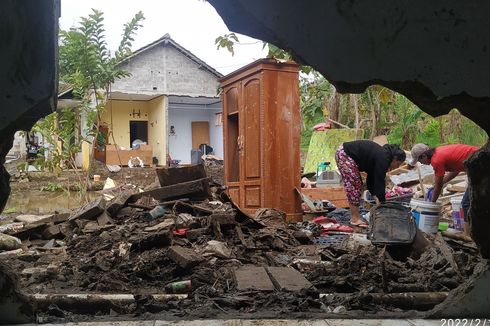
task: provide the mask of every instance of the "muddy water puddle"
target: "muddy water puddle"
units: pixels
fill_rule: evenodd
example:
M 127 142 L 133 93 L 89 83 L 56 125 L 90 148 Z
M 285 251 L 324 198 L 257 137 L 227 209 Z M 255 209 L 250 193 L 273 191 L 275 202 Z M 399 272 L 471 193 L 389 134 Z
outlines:
M 56 211 L 61 212 L 68 211 L 81 206 L 85 203 L 78 192 L 48 192 L 36 190 L 30 191 L 13 191 L 8 200 L 4 213 L 17 213 L 40 214 L 48 214 Z M 89 198 L 94 198 L 100 195 L 96 193 L 89 193 Z

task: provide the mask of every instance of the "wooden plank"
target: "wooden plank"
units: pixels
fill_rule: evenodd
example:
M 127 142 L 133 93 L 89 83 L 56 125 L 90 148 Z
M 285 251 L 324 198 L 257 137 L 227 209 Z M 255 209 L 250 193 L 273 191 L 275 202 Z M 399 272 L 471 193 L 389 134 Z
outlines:
M 313 200 L 328 200 L 334 204 L 337 208 L 350 207 L 343 187 L 329 187 L 327 188 L 321 188 L 301 189 L 302 193 L 308 196 Z
M 186 182 L 181 183 L 169 186 L 159 188 L 147 191 L 132 195 L 127 202 L 134 202 L 140 198 L 144 196 L 149 196 L 159 201 L 177 198 L 187 196 L 209 196 L 209 184 L 210 178 L 202 178 L 202 179 Z
M 199 165 L 174 168 L 157 168 L 156 171 L 161 187 L 163 187 L 185 182 L 206 178 L 206 174 L 203 164 Z
M 137 150 L 116 150 L 115 145 L 106 145 L 106 165 L 116 165 L 127 166 L 128 162 L 131 157 L 139 157 L 143 161 L 145 166 L 151 166 L 153 154 L 152 150 L 151 145 L 147 145 Z

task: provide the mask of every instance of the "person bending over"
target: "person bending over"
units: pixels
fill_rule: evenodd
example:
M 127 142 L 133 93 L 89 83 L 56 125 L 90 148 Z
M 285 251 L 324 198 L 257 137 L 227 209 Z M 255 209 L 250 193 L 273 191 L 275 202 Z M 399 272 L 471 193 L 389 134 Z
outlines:
M 351 213 L 350 225 L 366 228 L 368 226 L 360 217 L 359 207 L 361 200 L 361 188 L 362 182 L 360 172 L 367 172 L 367 188 L 372 195 L 376 196 L 377 203 L 385 201 L 385 186 L 386 173 L 390 170 L 398 167 L 406 160 L 406 154 L 399 146 L 388 144 L 382 146 L 372 141 L 366 140 L 360 140 L 342 143 L 335 155 L 337 166 L 342 177 Z

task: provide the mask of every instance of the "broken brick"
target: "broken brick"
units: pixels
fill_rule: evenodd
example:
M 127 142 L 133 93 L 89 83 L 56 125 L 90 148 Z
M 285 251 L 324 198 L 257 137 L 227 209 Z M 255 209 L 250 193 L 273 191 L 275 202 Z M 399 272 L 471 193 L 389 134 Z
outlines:
M 131 245 L 131 251 L 144 251 L 149 249 L 162 247 L 170 245 L 172 241 L 172 237 L 169 231 L 166 230 L 161 232 L 148 235 L 143 238 L 136 241 Z
M 128 191 L 120 194 L 108 203 L 106 210 L 110 217 L 117 217 L 119 211 L 125 206 L 129 199 L 134 193 L 134 191 Z
M 75 220 L 75 222 L 76 225 L 80 230 L 84 228 L 88 223 L 90 221 L 83 219 L 79 219 Z
M 213 214 L 209 216 L 209 221 L 212 223 L 217 223 L 221 225 L 222 226 L 232 226 L 236 225 L 235 214 Z
M 195 251 L 191 249 L 179 246 L 172 246 L 168 252 L 168 257 L 181 267 L 185 269 L 190 268 L 196 265 L 204 259 L 195 253 Z
M 56 224 L 64 222 L 66 222 L 69 218 L 71 214 L 69 213 L 57 213 L 59 214 L 55 214 L 52 218 L 51 221 Z
M 101 197 L 87 204 L 75 211 L 71 214 L 69 220 L 72 221 L 80 219 L 83 219 L 92 220 L 96 218 L 101 214 L 104 212 L 105 206 L 105 201 L 103 197 Z
M 209 233 L 209 229 L 207 228 L 198 228 L 196 229 L 192 229 L 187 231 L 186 236 L 189 241 L 196 241 L 197 239 L 205 234 Z
M 99 226 L 104 226 L 108 224 L 114 224 L 114 223 L 112 219 L 108 214 L 109 213 L 105 212 L 103 213 L 97 217 L 97 222 Z
M 63 236 L 61 232 L 60 227 L 59 225 L 50 225 L 52 226 L 48 226 L 43 232 L 42 235 L 44 239 L 62 238 Z
M 133 215 L 135 210 L 131 207 L 123 207 L 117 214 L 117 218 L 120 219 L 129 217 Z
M 73 228 L 71 224 L 72 223 L 66 222 L 59 224 L 60 231 L 61 233 L 64 237 L 68 237 L 72 234 Z

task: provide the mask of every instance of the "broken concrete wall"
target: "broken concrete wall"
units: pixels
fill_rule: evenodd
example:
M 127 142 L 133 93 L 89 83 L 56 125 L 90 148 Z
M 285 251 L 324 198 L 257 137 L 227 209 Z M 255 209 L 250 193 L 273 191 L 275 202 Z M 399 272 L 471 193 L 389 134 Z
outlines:
M 0 36 L 2 43 L 0 74 L 0 105 L 2 109 L 0 117 L 0 210 L 3 210 L 10 192 L 9 181 L 9 176 L 3 165 L 5 157 L 12 145 L 14 134 L 17 130 L 29 130 L 38 119 L 50 113 L 54 110 L 57 90 L 57 67 L 59 0 L 46 0 L 42 1 L 32 0 L 7 0 L 1 2 L 0 19 Z

